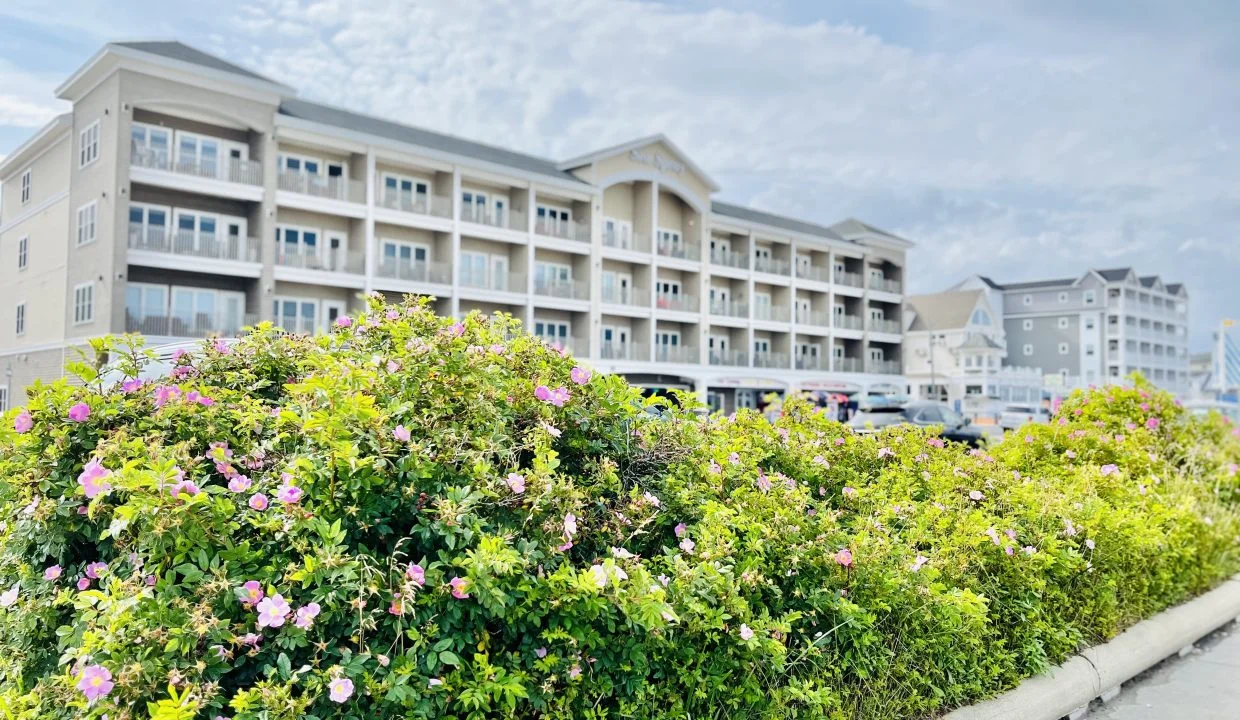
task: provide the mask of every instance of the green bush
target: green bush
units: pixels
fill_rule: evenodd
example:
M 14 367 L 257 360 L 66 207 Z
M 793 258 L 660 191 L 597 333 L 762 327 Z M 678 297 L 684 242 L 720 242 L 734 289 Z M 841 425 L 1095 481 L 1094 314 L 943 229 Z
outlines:
M 775 425 L 752 413 L 698 420 L 688 410 L 653 418 L 623 379 L 595 374 L 524 334 L 507 318 L 473 316 L 456 325 L 415 302 L 397 308 L 373 302 L 366 313 L 317 338 L 290 337 L 264 325 L 236 345 L 208 343 L 178 360 L 171 380 L 107 384 L 83 367 L 86 388 L 60 383 L 35 388 L 26 411 L 8 413 L 0 433 L 0 709 L 13 718 L 814 718 L 918 718 L 995 693 L 1152 613 L 1203 591 L 1240 569 L 1236 432 L 1220 419 L 1193 420 L 1161 392 L 1113 387 L 1072 396 L 1050 425 L 1027 427 L 986 451 L 971 451 L 910 427 L 860 437 L 793 399 Z M 128 338 L 100 344 L 133 377 L 147 358 Z

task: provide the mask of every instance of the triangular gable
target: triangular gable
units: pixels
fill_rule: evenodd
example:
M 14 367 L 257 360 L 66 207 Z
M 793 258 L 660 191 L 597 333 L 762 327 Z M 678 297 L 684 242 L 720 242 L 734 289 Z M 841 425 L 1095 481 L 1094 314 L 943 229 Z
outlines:
M 640 138 L 566 160 L 558 164 L 561 170 L 569 171 L 617 157 L 626 157 L 631 161 L 662 173 L 674 176 L 688 172 L 692 174 L 700 184 L 708 188 L 710 192 L 720 191 L 720 186 L 711 178 L 686 154 L 666 136 L 660 133 L 655 135 Z

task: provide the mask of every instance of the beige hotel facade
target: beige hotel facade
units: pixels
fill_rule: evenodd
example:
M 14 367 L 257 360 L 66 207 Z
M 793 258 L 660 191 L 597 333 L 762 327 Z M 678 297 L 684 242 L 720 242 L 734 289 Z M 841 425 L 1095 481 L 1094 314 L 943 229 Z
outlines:
M 603 372 L 619 373 L 646 387 L 692 389 L 720 410 L 755 405 L 767 391 L 826 390 L 854 393 L 903 391 L 901 343 L 906 240 L 854 219 L 826 227 L 711 199 L 720 188 L 665 136 L 647 137 L 564 161 L 548 160 L 300 99 L 292 89 L 179 42 L 109 43 L 55 91 L 71 107 L 0 162 L 0 402 L 20 406 L 32 380 L 57 378 L 89 337 L 142 331 L 152 344 L 235 333 L 248 324 L 267 319 L 295 332 L 314 332 L 359 306 L 362 293 L 430 295 L 441 315 L 506 311 L 551 343 L 562 344 Z

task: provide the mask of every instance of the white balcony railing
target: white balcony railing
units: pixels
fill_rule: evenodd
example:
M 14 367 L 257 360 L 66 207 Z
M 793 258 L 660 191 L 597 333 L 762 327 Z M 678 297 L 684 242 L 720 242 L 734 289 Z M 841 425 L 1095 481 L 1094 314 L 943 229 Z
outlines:
M 743 302 L 732 300 L 721 300 L 717 299 L 710 302 L 710 313 L 714 315 L 729 317 L 744 318 L 748 316 L 748 305 Z
M 183 157 L 173 158 L 168 151 L 154 150 L 131 143 L 131 166 L 142 168 L 172 172 L 177 174 L 256 186 L 262 186 L 263 180 L 261 164 L 256 161 L 227 157 Z
M 868 372 L 879 374 L 900 374 L 902 371 L 901 362 L 893 360 L 869 360 L 866 364 Z
M 834 370 L 840 372 L 861 372 L 863 367 L 862 359 L 855 357 L 835 357 L 833 361 Z
M 144 313 L 127 308 L 126 313 L 125 331 L 153 336 L 199 338 L 217 335 L 222 336 L 234 336 L 240 333 L 243 327 L 257 324 L 257 316 L 253 314 L 229 317 L 224 313 L 215 314 L 211 313 L 156 314 Z
M 834 282 L 839 285 L 859 288 L 863 287 L 861 275 L 856 273 L 841 271 L 835 271 L 833 274 Z
M 868 285 L 870 289 L 891 293 L 899 294 L 901 291 L 901 283 L 897 280 L 876 276 L 870 276 Z
M 353 252 L 325 250 L 321 252 L 315 252 L 278 246 L 276 252 L 275 265 L 284 267 L 331 272 L 360 274 L 364 272 L 364 254 L 359 252 Z
M 259 262 L 259 243 L 257 239 L 215 235 L 185 230 L 169 231 L 161 227 L 145 227 L 139 224 L 131 224 L 129 228 L 128 249 L 203 259 Z
M 790 317 L 790 310 L 787 306 L 773 305 L 756 305 L 754 309 L 754 320 L 778 322 L 788 322 Z
M 748 254 L 731 251 L 726 251 L 719 248 L 712 248 L 710 252 L 710 264 L 741 269 L 748 269 Z
M 459 284 L 463 287 L 517 293 L 526 294 L 526 275 L 518 273 L 472 273 L 462 268 Z
M 630 286 L 626 287 L 613 285 L 614 286 L 603 286 L 601 294 L 601 302 L 608 304 L 641 307 L 647 307 L 649 303 L 649 291 L 643 288 Z
M 590 242 L 590 224 L 576 221 L 552 221 L 544 218 L 535 220 L 535 234 L 548 237 L 552 237 L 582 242 Z
M 430 261 L 393 260 L 389 258 L 381 260 L 376 269 L 376 277 L 412 282 L 418 282 L 442 284 L 449 284 L 451 275 L 450 264 Z
M 357 203 L 365 203 L 365 185 L 360 180 L 284 171 L 278 175 L 278 189 L 315 197 Z
M 863 330 L 863 320 L 862 316 L 843 314 L 834 314 L 834 327 L 841 329 L 854 330 Z
M 830 269 L 826 267 L 811 265 L 797 265 L 796 270 L 796 277 L 826 283 L 830 283 Z
M 744 351 L 736 350 L 711 350 L 709 353 L 709 364 L 720 366 L 744 366 L 748 365 L 748 356 Z
M 830 327 L 831 314 L 824 311 L 807 311 L 799 307 L 796 316 L 796 323 L 801 324 L 822 327 Z
M 684 363 L 689 363 L 694 364 L 698 362 L 699 354 L 697 347 L 689 346 L 657 344 L 655 347 L 655 357 L 657 362 Z
M 788 353 L 776 352 L 755 352 L 754 357 L 754 367 L 769 368 L 788 368 L 790 365 L 790 359 Z
M 625 360 L 648 361 L 649 356 L 648 345 L 630 342 L 625 343 L 615 342 L 603 342 L 600 347 L 600 358 L 604 360 Z
M 827 366 L 824 360 L 818 356 L 810 355 L 798 355 L 796 358 L 796 369 L 801 370 L 826 370 Z
M 657 294 L 656 299 L 656 308 L 660 309 L 687 312 L 698 312 L 698 301 L 696 297 L 685 295 Z
M 629 250 L 646 253 L 650 252 L 650 237 L 642 233 L 603 229 L 602 244 L 607 247 L 625 250 Z
M 754 258 L 754 270 L 758 272 L 781 275 L 790 275 L 790 266 L 789 261 L 777 258 L 759 256 Z
M 900 334 L 900 324 L 897 320 L 870 318 L 870 331 L 892 334 Z
M 552 280 L 536 278 L 534 290 L 536 295 L 578 300 L 589 300 L 588 284 L 584 281 L 578 280 Z
M 700 261 L 700 250 L 699 246 L 693 244 L 664 241 L 659 241 L 657 248 L 657 253 L 662 256 L 693 261 Z
M 418 193 L 385 190 L 377 195 L 376 202 L 379 207 L 415 214 L 426 215 L 443 218 L 452 218 L 452 200 L 448 197 Z
M 460 221 L 523 232 L 527 231 L 527 216 L 522 212 L 505 209 L 497 211 L 493 208 L 481 208 L 466 205 L 462 207 Z

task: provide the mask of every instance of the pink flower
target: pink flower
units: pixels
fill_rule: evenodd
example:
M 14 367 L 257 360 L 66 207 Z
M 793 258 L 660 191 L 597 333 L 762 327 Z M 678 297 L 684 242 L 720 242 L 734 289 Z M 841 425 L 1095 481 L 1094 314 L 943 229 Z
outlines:
M 261 493 L 256 493 L 251 495 L 248 501 L 249 508 L 259 511 L 263 511 L 266 510 L 269 504 L 267 496 Z
M 588 369 L 580 367 L 574 367 L 570 372 L 570 378 L 573 383 L 580 385 L 588 383 L 593 373 Z
M 297 504 L 302 498 L 304 493 L 302 489 L 292 484 L 283 484 L 277 490 L 276 497 L 281 503 L 288 504 Z
M 929 559 L 925 556 L 918 554 L 910 567 L 912 572 L 917 572 L 927 563 Z
M 397 425 L 393 430 L 392 434 L 395 439 L 401 442 L 409 442 L 411 438 L 411 434 L 409 429 L 402 425 Z
M 388 609 L 389 614 L 399 616 L 403 614 L 403 604 L 400 598 L 400 593 L 395 593 Z
M 895 454 L 890 448 L 884 447 L 879 449 L 878 454 L 878 458 L 881 459 L 887 457 L 891 457 L 895 455 Z
M 94 458 L 85 465 L 83 472 L 79 476 L 78 481 L 85 493 L 86 497 L 92 499 L 100 495 L 106 495 L 112 490 L 112 486 L 106 480 L 112 475 L 111 471 L 103 467 L 98 458 Z
M 686 524 L 682 522 L 676 525 L 674 529 L 674 533 L 677 538 L 684 538 L 687 528 Z
M 545 647 L 541 647 L 534 650 L 535 654 L 539 659 L 545 658 L 548 652 Z
M 574 665 L 570 668 L 569 673 L 569 679 L 575 680 L 579 678 L 582 672 L 581 668 L 579 664 L 574 663 Z
M 1065 452 L 1065 456 L 1069 459 L 1075 459 L 1077 456 L 1076 452 L 1072 450 L 1068 450 Z
M 858 493 L 857 489 L 847 486 L 843 487 L 841 492 L 844 497 L 855 497 Z
M 84 572 L 88 579 L 99 579 L 107 571 L 108 567 L 106 563 L 99 561 L 87 565 Z
M 1154 430 L 1158 428 L 1160 424 L 1159 418 L 1150 417 L 1145 423 L 1145 427 L 1150 430 Z
M 45 568 L 44 577 L 45 581 L 54 581 L 60 578 L 63 572 L 61 567 L 57 564 Z
M 79 402 L 71 407 L 68 413 L 69 419 L 74 422 L 79 423 L 86 421 L 89 417 L 91 412 L 90 406 L 83 402 Z
M 28 410 L 23 410 L 14 418 L 14 428 L 17 433 L 28 433 L 33 427 L 33 420 L 31 415 Z
M 77 689 L 85 696 L 89 703 L 108 695 L 114 687 L 110 671 L 101 665 L 95 664 L 84 667 L 78 675 Z
M 459 337 L 463 336 L 465 329 L 464 325 L 460 322 L 456 322 L 449 328 L 449 332 L 452 336 Z
M 685 537 L 679 544 L 680 549 L 687 554 L 693 554 L 696 544 L 692 539 Z
M 340 328 L 348 328 L 352 326 L 353 322 L 352 318 L 346 315 L 340 315 L 336 320 L 336 326 Z
M 570 399 L 570 395 L 567 389 L 562 386 L 552 390 L 543 385 L 539 385 L 535 390 L 534 394 L 537 399 L 551 404 L 556 407 L 561 407 Z
M 260 583 L 254 580 L 243 582 L 239 596 L 244 605 L 251 606 L 257 605 L 265 596 Z
M 760 473 L 756 483 L 758 487 L 763 493 L 768 492 L 771 488 L 771 483 L 767 476 L 763 473 Z
M 154 405 L 158 408 L 162 408 L 168 401 L 176 399 L 180 394 L 179 389 L 174 386 L 158 386 L 154 392 Z
M 940 438 L 936 437 L 932 437 L 927 440 L 927 444 L 933 447 L 939 448 L 943 448 L 945 445 L 944 441 Z
M 715 460 L 711 460 L 709 464 L 709 472 L 713 474 L 718 474 L 722 472 L 722 468 Z
M 0 594 L 0 608 L 9 608 L 17 602 L 19 595 L 19 585 L 15 584 L 12 588 Z
M 1094 550 L 1096 546 L 1094 539 L 1086 539 L 1085 542 L 1086 547 L 1091 550 Z
M 845 443 L 845 439 L 841 437 L 842 438 L 839 438 L 835 439 L 834 444 L 836 446 L 843 446 Z
M 252 485 L 251 479 L 244 475 L 238 474 L 232 477 L 228 484 L 228 489 L 235 493 L 241 493 L 247 491 Z
M 173 353 L 171 359 L 175 362 L 179 362 L 181 358 L 187 355 L 189 353 L 183 348 L 177 348 Z
M 968 495 L 971 500 L 976 501 L 980 501 L 984 499 L 984 494 L 979 490 L 971 490 Z
M 320 607 L 318 603 L 312 602 L 301 607 L 296 611 L 294 619 L 294 625 L 299 628 L 304 630 L 308 629 L 312 626 L 314 618 L 320 613 Z
M 742 640 L 747 641 L 751 640 L 754 636 L 754 632 L 746 624 L 742 624 L 739 629 L 739 635 Z
M 578 531 L 576 516 L 572 513 L 567 513 L 563 521 L 563 525 L 564 535 L 570 540 Z
M 525 489 L 525 478 L 521 475 L 517 473 L 510 473 L 505 480 L 505 482 L 513 494 L 522 494 Z
M 1117 465 L 1113 464 L 1105 464 L 1100 469 L 1100 473 L 1104 476 L 1108 476 L 1117 473 L 1118 469 Z
M 419 587 L 425 586 L 425 571 L 419 564 L 410 564 L 405 573 L 412 582 Z
M 1115 442 L 1117 443 L 1121 443 L 1125 440 L 1125 436 L 1121 434 L 1117 434 L 1115 437 Z
M 837 552 L 834 557 L 835 561 L 840 565 L 846 567 L 853 567 L 853 556 L 851 552 L 847 547 Z
M 459 577 L 455 577 L 448 582 L 452 589 L 451 592 L 452 596 L 457 599 L 465 599 L 470 597 L 467 591 L 471 585 L 467 579 Z
M 736 465 L 740 463 L 740 458 L 739 453 L 733 452 L 728 455 L 728 462 L 733 465 Z
M 223 338 L 216 338 L 213 342 L 213 347 L 215 351 L 223 355 L 227 355 L 231 354 L 231 347 Z
M 336 678 L 329 682 L 328 686 L 329 690 L 329 697 L 333 702 L 340 703 L 346 702 L 354 693 L 354 684 L 349 678 Z
M 1032 435 L 1026 435 L 1023 440 L 1027 443 L 1031 443 L 1035 440 L 1034 439 Z
M 192 480 L 182 479 L 173 485 L 170 491 L 171 495 L 174 499 L 178 499 L 183 495 L 190 497 L 197 495 L 200 491 L 197 485 Z
M 79 591 L 83 591 L 90 587 L 91 582 L 90 579 L 84 577 L 77 580 L 76 586 Z
M 261 599 L 257 606 L 258 613 L 257 624 L 259 628 L 274 627 L 282 626 L 290 613 L 290 606 L 279 593 Z

